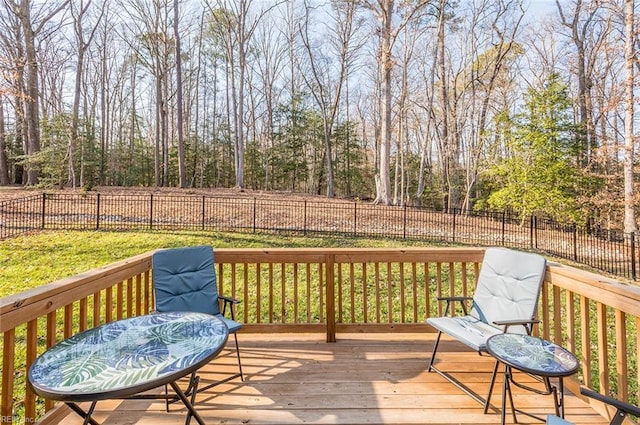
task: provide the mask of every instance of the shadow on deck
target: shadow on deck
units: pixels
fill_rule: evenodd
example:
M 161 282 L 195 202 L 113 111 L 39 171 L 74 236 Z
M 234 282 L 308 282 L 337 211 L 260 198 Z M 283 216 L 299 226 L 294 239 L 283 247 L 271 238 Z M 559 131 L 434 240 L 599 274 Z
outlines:
M 236 380 L 213 388 L 197 396 L 196 407 L 208 424 L 470 424 L 501 423 L 498 410 L 483 415 L 483 407 L 435 373 L 427 373 L 426 368 L 436 334 L 398 334 L 340 334 L 337 343 L 325 343 L 323 334 L 239 334 L 245 381 Z M 94 418 L 103 424 L 120 425 L 153 425 L 184 424 L 187 411 L 179 404 L 173 404 L 168 414 L 162 401 L 136 400 L 98 402 Z M 488 356 L 481 356 L 459 344 L 443 338 L 438 358 L 441 369 L 449 371 L 479 394 L 485 395 L 494 361 Z M 577 424 L 604 424 L 609 422 L 568 391 L 565 398 L 566 418 Z M 514 402 L 517 408 L 542 416 L 553 413 L 552 398 L 524 392 L 516 388 L 514 392 Z M 200 373 L 203 384 L 227 371 L 236 370 L 235 353 L 229 348 Z M 82 424 L 82 420 L 71 412 L 60 423 L 64 425 Z M 492 398 L 494 406 L 500 406 L 502 387 L 497 385 Z M 539 424 L 543 423 L 518 414 L 518 424 Z M 511 416 L 507 414 L 507 422 L 511 424 Z

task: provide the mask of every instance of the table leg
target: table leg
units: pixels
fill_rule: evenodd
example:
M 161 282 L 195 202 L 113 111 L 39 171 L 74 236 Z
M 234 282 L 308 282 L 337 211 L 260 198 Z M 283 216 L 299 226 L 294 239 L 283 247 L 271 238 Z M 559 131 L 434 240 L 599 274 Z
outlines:
M 506 422 L 506 401 L 508 396 L 511 409 L 514 424 L 517 423 L 516 410 L 514 406 L 513 399 L 510 387 L 511 373 L 511 367 L 505 364 L 504 366 L 503 389 L 502 403 L 501 412 L 501 424 L 504 425 Z
M 87 424 L 96 425 L 101 425 L 91 417 L 91 416 L 96 406 L 97 402 L 93 401 L 88 411 L 86 412 L 83 410 L 76 404 L 72 402 L 66 402 L 67 406 L 68 406 L 76 413 L 84 419 L 83 425 L 89 425 Z
M 513 397 L 511 389 L 510 384 L 512 380 L 512 374 L 513 370 L 509 365 L 508 369 L 509 369 L 507 380 L 506 383 L 508 391 L 509 401 L 512 414 L 512 416 L 514 424 L 518 422 L 516 416 L 516 409 L 514 405 Z
M 484 414 L 486 414 L 490 405 L 490 401 L 496 378 L 498 370 L 499 365 L 499 361 L 497 360 L 496 360 L 492 374 L 492 377 L 490 385 L 486 399 L 484 407 Z
M 200 425 L 206 425 L 203 419 L 200 415 L 195 409 L 193 405 L 186 396 L 182 390 L 177 383 L 171 382 L 170 384 L 173 389 L 181 400 L 189 412 L 189 414 L 196 418 L 196 419 Z
M 558 388 L 558 405 L 560 409 L 559 415 L 563 420 L 565 416 L 564 399 L 564 394 L 563 377 L 559 377 Z
M 506 404 L 507 394 L 509 393 L 510 398 L 509 375 L 509 366 L 504 363 L 503 382 L 503 390 L 501 408 L 501 424 L 504 425 L 506 422 Z

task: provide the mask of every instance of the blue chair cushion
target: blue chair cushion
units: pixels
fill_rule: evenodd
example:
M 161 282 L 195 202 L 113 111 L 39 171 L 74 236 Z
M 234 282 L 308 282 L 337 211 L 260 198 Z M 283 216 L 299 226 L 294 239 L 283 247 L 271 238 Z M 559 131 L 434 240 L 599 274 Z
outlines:
M 152 257 L 152 263 L 156 308 L 157 312 L 182 311 L 191 311 L 214 315 L 222 319 L 232 334 L 242 328 L 242 324 L 222 316 L 219 306 L 216 275 L 214 265 L 214 255 L 212 246 L 195 246 L 191 247 L 157 250 Z
M 226 324 L 228 328 L 230 333 L 234 333 L 238 331 L 242 328 L 242 324 L 233 320 L 226 318 L 220 314 L 215 316 L 219 317 Z
M 152 259 L 153 278 L 156 302 L 156 308 L 159 312 L 176 311 L 191 311 L 215 315 L 220 314 L 218 298 L 216 275 L 215 276 L 213 249 L 209 246 L 195 246 L 182 248 L 158 250 L 153 254 Z

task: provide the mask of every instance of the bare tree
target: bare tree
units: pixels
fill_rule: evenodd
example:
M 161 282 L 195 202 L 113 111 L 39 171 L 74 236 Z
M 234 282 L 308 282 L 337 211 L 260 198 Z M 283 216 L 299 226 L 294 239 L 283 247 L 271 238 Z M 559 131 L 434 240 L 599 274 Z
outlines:
M 245 188 L 244 158 L 245 146 L 245 130 L 244 126 L 245 104 L 245 93 L 247 66 L 247 62 L 251 40 L 259 23 L 279 2 L 259 10 L 255 13 L 250 13 L 255 0 L 242 0 L 236 1 L 216 0 L 216 9 L 207 0 L 207 5 L 212 17 L 220 27 L 218 30 L 227 32 L 226 37 L 222 35 L 226 40 L 227 55 L 229 63 L 235 63 L 235 66 L 230 67 L 231 85 L 231 97 L 233 114 L 234 142 L 234 159 L 236 186 L 241 189 Z
M 14 146 L 24 152 L 26 148 L 21 145 L 24 140 L 22 133 L 24 116 L 22 112 L 24 108 L 23 96 L 24 90 L 24 61 L 22 33 L 20 23 L 16 16 L 10 12 L 4 7 L 0 12 L 0 62 L 4 81 L 0 90 L 0 171 L 0 184 L 7 185 L 11 183 L 10 177 L 7 147 L 7 125 L 4 115 L 9 113 L 8 109 L 12 108 L 14 117 Z M 21 184 L 22 178 L 19 165 L 16 165 L 13 181 Z M 9 107 L 5 110 L 5 101 Z
M 154 0 L 150 2 L 139 0 L 127 0 L 127 10 L 131 17 L 132 26 L 129 30 L 140 40 L 141 46 L 132 46 L 138 49 L 140 62 L 152 73 L 154 81 L 155 104 L 154 133 L 155 148 L 154 153 L 154 178 L 156 186 L 167 186 L 169 182 L 169 91 L 168 85 L 169 75 L 169 56 L 172 48 L 168 31 L 168 7 L 167 0 Z
M 577 57 L 575 62 L 578 85 L 578 101 L 579 123 L 581 128 L 580 141 L 581 149 L 578 160 L 584 167 L 589 163 L 593 147 L 593 125 L 590 117 L 591 111 L 591 95 L 592 79 L 590 69 L 588 65 L 587 38 L 594 37 L 592 23 L 596 16 L 599 8 L 596 2 L 585 5 L 582 0 L 574 0 L 572 16 L 567 15 L 559 0 L 555 1 L 563 25 L 571 31 L 569 37 L 575 46 Z
M 256 52 L 256 59 L 253 63 L 253 72 L 259 84 L 258 91 L 261 95 L 263 109 L 259 132 L 260 148 L 263 155 L 260 159 L 263 170 L 262 182 L 260 186 L 267 190 L 271 185 L 271 173 L 268 153 L 273 146 L 274 116 L 279 100 L 283 95 L 284 89 L 277 84 L 285 78 L 286 58 L 289 46 L 288 36 L 283 25 L 280 31 L 273 31 L 273 27 L 278 27 L 279 22 L 272 13 L 269 18 L 262 21 L 255 35 L 253 45 Z M 257 180 L 254 184 L 258 186 Z
M 0 91 L 0 186 L 5 186 L 10 184 L 9 169 L 6 145 L 6 136 L 5 129 L 4 110 L 5 94 Z
M 356 31 L 354 21 L 356 6 L 354 2 L 350 1 L 339 3 L 334 3 L 333 11 L 334 27 L 329 30 L 330 37 L 328 41 L 324 38 L 324 44 L 329 46 L 332 51 L 323 53 L 319 45 L 313 46 L 310 34 L 311 6 L 305 1 L 305 12 L 304 24 L 300 26 L 299 30 L 306 53 L 309 67 L 309 74 L 303 71 L 302 76 L 317 104 L 320 109 L 323 121 L 326 173 L 327 171 L 327 197 L 335 197 L 332 144 L 331 140 L 342 92 L 347 76 L 348 65 L 353 55 L 351 43 Z M 333 61 L 337 62 L 336 68 L 337 76 L 330 66 Z M 331 55 L 332 58 L 318 56 Z
M 104 14 L 106 2 L 102 3 L 95 25 L 91 28 L 88 36 L 85 41 L 85 29 L 83 25 L 83 20 L 91 5 L 92 0 L 71 2 L 71 13 L 74 18 L 74 30 L 77 42 L 77 60 L 75 76 L 75 85 L 70 130 L 70 136 L 67 156 L 68 156 L 69 181 L 74 188 L 78 182 L 76 175 L 76 169 L 75 162 L 76 150 L 79 143 L 78 131 L 80 112 L 80 103 L 83 84 L 83 79 L 85 68 L 85 55 L 97 31 L 101 19 Z
M 638 229 L 635 215 L 634 166 L 634 152 L 635 146 L 634 123 L 634 88 L 636 57 L 634 46 L 635 44 L 635 0 L 624 0 L 625 44 L 625 68 L 626 72 L 625 85 L 625 98 L 626 98 L 624 127 L 625 131 L 625 140 L 623 165 L 624 173 L 624 231 L 630 233 L 636 233 Z
M 65 9 L 70 0 L 46 4 L 41 12 L 37 22 L 32 19 L 32 5 L 30 0 L 22 0 L 18 3 L 12 0 L 4 0 L 20 21 L 24 40 L 26 72 L 26 96 L 25 121 L 27 129 L 26 156 L 33 157 L 40 152 L 41 143 L 40 138 L 40 110 L 39 106 L 40 92 L 36 39 L 48 22 Z M 33 161 L 29 161 L 26 168 L 27 174 L 26 185 L 37 185 L 39 177 L 39 168 Z
M 187 188 L 187 177 L 185 167 L 185 154 L 183 128 L 184 124 L 183 119 L 183 100 L 181 44 L 179 29 L 179 0 L 174 0 L 173 4 L 174 10 L 174 20 L 173 24 L 175 44 L 176 68 L 176 80 L 177 124 L 177 128 L 178 158 L 179 180 L 179 184 L 181 188 Z
M 520 44 L 516 41 L 524 15 L 522 0 L 500 0 L 494 1 L 484 0 L 475 6 L 473 24 L 479 27 L 480 35 L 473 35 L 469 37 L 472 45 L 470 49 L 473 53 L 473 60 L 467 67 L 467 75 L 466 82 L 473 107 L 466 109 L 475 115 L 471 120 L 472 124 L 462 157 L 465 176 L 464 197 L 460 207 L 469 210 L 480 170 L 482 156 L 493 149 L 489 143 L 496 138 L 490 136 L 491 132 L 488 127 L 490 120 L 495 117 L 493 112 L 509 110 L 508 96 L 514 84 L 510 66 L 521 52 Z M 468 32 L 476 32 L 475 28 Z
M 381 95 L 381 113 L 379 153 L 376 180 L 376 197 L 373 203 L 387 205 L 392 205 L 390 173 L 390 160 L 392 125 L 392 73 L 394 66 L 392 50 L 399 33 L 431 0 L 420 0 L 403 3 L 400 11 L 401 20 L 395 27 L 393 23 L 396 19 L 396 7 L 395 0 L 359 0 L 358 3 L 371 10 L 380 23 L 379 30 L 379 47 L 378 56 L 379 80 Z

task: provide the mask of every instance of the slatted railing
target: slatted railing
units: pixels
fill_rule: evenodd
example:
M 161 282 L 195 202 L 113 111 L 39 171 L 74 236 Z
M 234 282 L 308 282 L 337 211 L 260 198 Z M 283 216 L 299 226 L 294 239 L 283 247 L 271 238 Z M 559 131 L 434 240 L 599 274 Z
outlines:
M 484 251 L 480 248 L 355 248 L 319 249 L 217 249 L 215 253 L 220 292 L 241 299 L 237 317 L 244 323 L 243 332 L 324 332 L 328 341 L 335 341 L 341 332 L 365 331 L 433 331 L 424 322 L 428 316 L 442 315 L 442 305 L 436 301 L 440 295 L 471 295 Z M 48 347 L 73 334 L 98 324 L 149 312 L 153 305 L 150 252 L 108 266 L 71 277 L 22 293 L 0 299 L 0 333 L 2 337 L 2 378 L 0 399 L 2 422 L 14 422 L 15 417 L 29 424 L 48 410 L 50 423 L 55 423 L 57 411 L 52 404 L 36 398 L 27 388 L 25 378 L 27 366 Z M 615 394 L 621 399 L 637 401 L 638 322 L 640 317 L 640 289 L 570 267 L 549 263 L 540 308 L 541 325 L 537 333 L 573 350 L 581 360 L 580 381 L 602 392 Z

